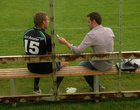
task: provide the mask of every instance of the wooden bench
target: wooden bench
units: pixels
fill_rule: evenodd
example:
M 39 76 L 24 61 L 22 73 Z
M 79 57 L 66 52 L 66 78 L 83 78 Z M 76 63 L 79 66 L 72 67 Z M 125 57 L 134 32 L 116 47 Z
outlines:
M 56 72 L 56 77 L 78 76 L 95 76 L 94 89 L 95 91 L 91 93 L 88 94 L 84 93 L 83 94 L 81 93 L 69 95 L 68 94 L 60 95 L 54 94 L 50 96 L 61 97 L 59 98 L 63 100 L 68 99 L 76 99 L 74 98 L 81 99 L 90 99 L 88 98 L 95 99 L 96 97 L 99 98 L 113 98 L 122 95 L 122 97 L 123 97 L 125 93 L 128 98 L 130 96 L 126 94 L 128 93 L 135 97 L 137 94 L 138 98 L 140 96 L 140 92 L 133 91 L 133 92 L 112 92 L 102 93 L 104 94 L 99 93 L 99 82 L 98 77 L 99 75 L 116 74 L 117 76 L 118 71 L 115 66 L 110 70 L 104 72 L 94 71 L 84 67 L 80 66 L 69 66 L 62 68 L 60 71 Z M 5 69 L 0 69 L 0 79 L 11 79 L 11 96 L 7 96 L 1 97 L 0 95 L 0 103 L 7 102 L 5 103 L 12 102 L 22 102 L 25 98 L 27 101 L 40 100 L 44 100 L 44 98 L 47 98 L 48 101 L 48 96 L 44 95 L 39 95 L 41 96 L 35 95 L 37 96 L 32 95 L 20 96 L 16 96 L 16 79 L 19 78 L 32 78 L 41 77 L 39 78 L 50 77 L 54 75 L 52 73 L 48 74 L 40 74 L 30 73 L 27 68 L 7 68 Z M 113 59 L 117 57 L 117 59 L 122 58 L 140 58 L 140 52 L 125 52 L 120 54 L 119 52 L 115 52 L 113 53 L 103 54 L 99 55 L 95 54 L 88 54 L 84 55 L 84 54 L 79 56 L 75 55 L 56 55 L 56 56 L 59 60 L 72 61 L 80 58 L 81 59 L 91 59 L 94 55 L 94 60 L 99 60 L 97 59 L 105 60 L 109 58 Z M 44 56 L 1 56 L 0 58 L 0 62 L 1 64 L 12 63 L 17 63 L 21 62 L 22 63 L 39 62 L 49 61 L 51 56 L 46 56 L 42 55 Z M 140 73 L 140 69 L 138 69 L 134 72 L 131 74 Z M 54 101 L 58 100 L 59 99 L 54 99 Z
M 110 70 L 104 72 L 91 70 L 85 67 L 81 66 L 67 66 L 62 68 L 61 69 L 61 70 L 57 72 L 56 73 L 56 77 L 60 77 L 73 76 L 94 76 L 92 75 L 97 76 L 94 78 L 97 78 L 98 75 L 116 74 L 118 73 L 118 71 L 114 65 L 113 68 Z M 52 73 L 48 74 L 41 74 L 33 73 L 29 72 L 27 68 L 10 68 L 6 69 L 0 69 L 0 77 L 2 80 L 2 78 L 4 79 L 8 78 L 10 79 L 14 79 L 13 82 L 12 86 L 13 85 L 12 89 L 13 87 L 12 93 L 16 94 L 14 93 L 16 93 L 15 90 L 16 92 L 15 87 L 16 89 L 15 84 L 15 80 L 18 78 L 35 78 L 39 77 L 42 78 L 47 77 L 51 77 L 52 75 Z M 98 83 L 99 83 L 98 80 L 98 79 L 94 82 L 95 84 L 94 86 L 97 88 L 94 88 L 96 92 L 99 91 L 97 87 Z M 138 69 L 134 72 L 133 73 L 133 74 L 138 73 L 140 73 L 140 69 Z
M 94 81 L 95 85 L 94 84 L 95 88 L 94 88 L 96 92 L 100 90 L 99 89 L 98 86 L 97 86 L 99 82 L 98 83 L 98 79 L 97 75 L 108 74 L 116 74 L 117 72 L 116 68 L 114 66 L 111 70 L 104 72 L 94 71 L 82 66 L 68 66 L 61 68 L 61 70 L 56 72 L 56 77 L 60 77 L 73 76 L 94 76 L 92 75 L 96 76 L 95 79 L 95 83 Z M 19 78 L 35 78 L 39 77 L 41 78 L 45 77 L 49 77 L 53 75 L 53 73 L 47 74 L 41 74 L 33 73 L 29 72 L 27 68 L 12 68 L 8 69 L 0 69 L 0 78 L 6 79 L 7 78 L 12 79 L 11 82 L 11 94 L 14 95 L 16 94 L 16 79 Z
M 68 67 L 63 67 L 60 71 L 56 72 L 56 76 L 58 77 L 73 76 L 83 76 L 87 75 L 85 76 L 101 75 L 113 74 L 117 74 L 118 72 L 118 71 L 114 65 L 113 68 L 111 70 L 105 71 L 104 72 L 91 70 L 85 67 L 81 66 L 66 66 Z M 48 74 L 41 74 L 33 73 L 29 72 L 27 68 L 9 68 L 5 69 L 0 69 L 0 78 L 5 78 L 3 79 L 8 78 L 35 78 L 40 77 L 40 78 L 44 77 L 48 77 L 52 76 L 52 73 Z M 136 74 L 140 73 L 140 69 L 138 69 L 134 72 L 132 72 L 132 74 Z
M 82 66 L 69 66 L 61 68 L 61 70 L 57 72 L 56 71 L 56 76 L 58 77 L 73 76 L 86 76 L 84 75 L 88 76 L 95 75 L 110 74 L 116 74 L 117 72 L 116 68 L 114 66 L 111 70 L 104 72 L 94 71 Z M 27 68 L 9 68 L 7 69 L 0 69 L 0 78 L 33 78 L 40 77 L 40 78 L 44 77 L 48 77 L 52 76 L 52 73 L 48 74 L 41 74 L 33 73 L 29 72 Z
M 69 94 L 61 94 L 57 96 L 60 99 L 55 99 L 54 100 L 53 95 L 49 95 L 45 94 L 41 95 L 23 95 L 17 96 L 16 93 L 16 79 L 19 78 L 34 78 L 39 77 L 41 78 L 48 77 L 52 76 L 52 73 L 48 74 L 40 74 L 30 73 L 27 68 L 12 68 L 8 69 L 0 69 L 0 78 L 5 79 L 11 79 L 11 96 L 0 96 L 0 103 L 10 103 L 21 102 L 40 101 L 65 100 L 73 100 L 71 99 L 78 100 L 85 100 L 102 99 L 111 99 L 112 96 L 113 98 L 118 96 L 118 94 L 122 97 L 124 97 L 124 94 L 126 97 L 130 97 L 129 95 L 130 93 L 132 98 L 134 94 L 134 97 L 138 96 L 139 97 L 140 95 L 138 91 L 136 92 L 137 91 L 119 92 L 101 92 L 96 95 L 96 92 L 98 92 L 98 91 L 92 92 L 94 93 L 87 93 Z M 102 75 L 117 74 L 118 72 L 118 71 L 114 65 L 112 69 L 105 72 L 94 71 L 84 67 L 80 66 L 68 66 L 61 69 L 61 70 L 56 73 L 57 78 L 58 77 L 73 76 L 85 76 L 85 75 L 89 76 L 96 75 L 96 78 L 98 75 Z M 136 71 L 131 74 L 135 74 L 140 73 L 140 69 L 137 69 Z M 98 81 L 96 82 L 97 86 L 99 84 Z

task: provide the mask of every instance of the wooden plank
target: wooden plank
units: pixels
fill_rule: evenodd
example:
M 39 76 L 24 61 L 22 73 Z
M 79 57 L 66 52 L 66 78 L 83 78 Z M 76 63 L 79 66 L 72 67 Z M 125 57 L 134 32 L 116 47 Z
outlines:
M 59 77 L 64 76 L 84 76 L 87 75 L 85 76 L 96 75 L 111 74 L 116 74 L 117 72 L 116 68 L 114 68 L 108 71 L 104 72 L 97 71 L 91 70 L 85 67 L 81 66 L 67 66 L 69 67 L 65 67 L 60 70 L 62 71 L 58 71 L 58 74 L 55 74 Z
M 119 53 L 121 52 L 110 52 L 97 54 L 95 53 L 83 53 L 79 55 L 71 54 L 56 54 L 56 58 L 60 60 L 70 61 L 79 60 L 91 60 L 89 61 L 93 60 L 91 61 L 98 60 L 106 60 L 121 59 L 139 59 L 140 57 L 140 51 L 122 51 L 124 52 Z
M 83 76 L 87 75 L 85 76 L 98 75 L 102 75 L 113 74 L 117 74 L 118 72 L 115 66 L 112 66 L 114 67 L 110 70 L 104 72 L 96 71 L 91 70 L 82 66 L 68 66 L 61 69 L 61 70 L 56 73 L 57 78 L 58 77 L 67 76 Z M 48 74 L 38 74 L 29 72 L 27 68 L 13 68 L 9 69 L 0 69 L 0 78 L 28 78 L 43 77 L 48 77 L 52 76 L 52 73 Z M 136 74 L 140 73 L 140 69 L 138 69 L 134 72 L 132 72 L 132 74 Z
M 39 62 L 47 62 L 52 61 L 52 58 L 56 57 L 56 59 L 66 61 L 82 60 L 105 60 L 110 59 L 108 60 L 119 59 L 140 59 L 140 51 L 125 51 L 123 52 L 111 52 L 98 54 L 88 53 L 83 53 L 79 55 L 71 54 L 56 54 L 55 56 L 53 55 L 23 55 L 7 56 L 0 56 L 0 62 L 1 64 L 12 63 L 24 63 Z
M 58 77 L 65 76 L 83 76 L 88 75 L 86 76 L 92 75 L 96 75 L 109 74 L 113 74 L 114 72 L 114 74 L 118 71 L 116 70 L 117 71 L 114 70 L 115 68 L 109 71 L 106 72 L 108 73 L 104 72 L 94 71 L 89 69 L 82 66 L 68 66 L 61 69 L 61 70 L 56 73 L 57 78 Z M 53 74 L 52 73 L 48 74 L 38 74 L 29 72 L 27 68 L 14 68 L 10 69 L 0 69 L 0 78 L 28 78 L 43 77 L 49 77 Z
M 57 98 L 55 99 L 53 98 L 53 94 L 49 94 L 35 95 L 25 95 L 9 96 L 0 96 L 0 103 L 12 103 L 23 102 L 21 103 L 26 102 L 37 102 L 41 101 L 42 103 L 42 101 L 46 102 L 59 101 L 72 101 L 72 100 L 74 101 L 89 100 L 99 101 L 111 99 L 129 98 L 139 98 L 140 96 L 140 91 L 111 91 L 109 92 L 100 92 L 92 93 L 94 92 L 83 93 L 67 94 L 58 94 Z
M 9 69 L 0 69 L 0 78 L 30 78 L 43 77 L 49 77 L 53 74 L 38 74 L 29 72 L 27 68 L 13 68 Z

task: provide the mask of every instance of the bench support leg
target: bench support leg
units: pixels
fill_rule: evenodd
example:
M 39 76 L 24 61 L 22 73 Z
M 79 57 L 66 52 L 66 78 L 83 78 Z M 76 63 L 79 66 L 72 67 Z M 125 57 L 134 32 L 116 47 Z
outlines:
M 16 79 L 12 78 L 14 79 L 10 79 L 11 94 L 12 96 L 15 95 L 16 95 Z
M 99 76 L 96 75 L 92 78 L 94 78 L 94 92 L 99 92 Z

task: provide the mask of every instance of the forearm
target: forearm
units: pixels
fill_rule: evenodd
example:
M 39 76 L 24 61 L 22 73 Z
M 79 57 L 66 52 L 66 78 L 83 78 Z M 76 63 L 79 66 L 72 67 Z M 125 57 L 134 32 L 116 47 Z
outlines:
M 64 45 L 68 47 L 70 50 L 72 48 L 72 44 L 67 41 L 66 41 Z
M 65 41 L 64 45 L 70 49 L 76 54 L 80 54 L 81 53 L 77 47 L 76 46 L 72 46 L 74 45 L 72 44 L 67 41 Z
M 67 47 L 75 53 L 78 54 L 80 54 L 84 48 L 83 47 L 82 45 L 78 46 L 79 47 L 74 46 L 65 39 L 61 37 L 61 38 L 58 39 L 59 42 Z
M 78 46 L 73 46 L 73 44 L 72 44 L 67 41 L 65 41 L 64 45 L 68 47 L 70 49 L 76 54 L 80 54 L 84 49 L 85 47 L 86 49 L 86 45 L 82 44 Z

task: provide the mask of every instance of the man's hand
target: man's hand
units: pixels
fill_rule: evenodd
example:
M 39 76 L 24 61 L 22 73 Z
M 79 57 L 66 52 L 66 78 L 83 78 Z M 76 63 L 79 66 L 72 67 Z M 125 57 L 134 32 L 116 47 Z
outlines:
M 59 38 L 58 39 L 59 43 L 60 43 L 66 46 L 67 46 L 70 50 L 72 46 L 73 45 L 69 43 L 65 38 L 61 37 Z
M 67 41 L 65 38 L 61 37 L 59 38 L 58 39 L 59 43 L 66 45 Z

